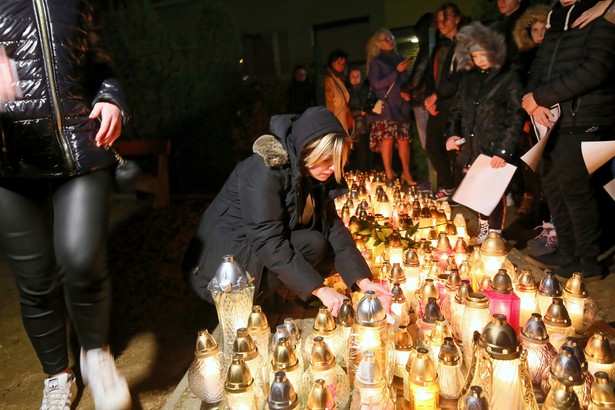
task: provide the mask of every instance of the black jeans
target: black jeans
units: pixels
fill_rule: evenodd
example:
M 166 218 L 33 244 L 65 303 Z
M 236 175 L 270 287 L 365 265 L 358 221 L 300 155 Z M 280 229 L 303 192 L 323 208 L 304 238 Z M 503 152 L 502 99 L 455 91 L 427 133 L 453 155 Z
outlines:
M 598 256 L 600 251 L 599 240 L 601 232 L 601 225 L 593 178 L 588 172 L 582 157 L 581 148 L 582 141 L 600 141 L 600 136 L 592 133 L 574 134 L 562 134 L 556 128 L 552 133 L 547 144 L 543 157 L 541 174 L 543 190 L 553 217 L 558 239 L 558 246 L 565 254 L 586 259 L 594 259 Z
M 448 115 L 448 106 L 446 109 L 441 111 L 437 116 L 429 116 L 426 131 L 426 141 L 425 150 L 429 160 L 436 171 L 437 175 L 437 183 L 439 188 L 450 189 L 457 187 L 461 179 L 461 169 L 457 164 L 453 153 L 447 152 L 444 137 L 446 125 L 446 119 Z
M 65 305 L 71 319 L 80 344 L 85 350 L 102 347 L 107 342 L 109 330 L 109 318 L 111 302 L 111 282 L 106 266 L 106 226 L 112 182 L 110 171 L 98 171 L 81 176 L 63 179 L 36 180 L 20 179 L 0 180 L 0 244 L 18 287 L 23 324 L 46 374 L 58 373 L 68 368 L 68 356 Z

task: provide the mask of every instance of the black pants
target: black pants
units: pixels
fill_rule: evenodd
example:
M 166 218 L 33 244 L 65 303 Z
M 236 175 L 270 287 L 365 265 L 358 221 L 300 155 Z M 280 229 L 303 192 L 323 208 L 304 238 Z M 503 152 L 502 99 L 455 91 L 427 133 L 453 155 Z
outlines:
M 442 111 L 436 116 L 430 116 L 427 123 L 425 150 L 429 160 L 437 173 L 437 182 L 439 188 L 450 189 L 455 188 L 458 184 L 461 178 L 461 169 L 457 164 L 453 153 L 450 153 L 446 150 L 444 137 L 445 131 L 446 119 L 448 115 L 448 108 Z
M 600 215 L 596 198 L 593 177 L 589 175 L 582 157 L 581 146 L 581 141 L 600 141 L 600 136 L 591 133 L 577 134 L 561 134 L 556 128 L 552 133 L 543 154 L 542 169 L 542 185 L 556 228 L 559 248 L 566 254 L 586 259 L 592 259 L 597 257 L 600 251 L 599 242 L 601 232 L 600 223 Z M 600 173 L 593 175 L 598 178 Z
M 22 318 L 25 329 L 46 373 L 51 374 L 59 373 L 68 367 L 68 356 L 65 306 L 72 321 L 80 344 L 86 350 L 103 346 L 108 340 L 111 297 L 111 283 L 106 266 L 106 225 L 112 181 L 109 171 L 99 171 L 82 176 L 59 180 L 33 180 L 23 179 L 0 180 L 0 244 L 18 287 Z
M 290 241 L 294 249 L 300 252 L 303 257 L 323 276 L 323 280 L 335 272 L 334 265 L 334 252 L 329 242 L 320 232 L 308 229 L 291 230 Z M 264 300 L 284 284 L 272 272 L 265 268 L 263 272 L 263 277 L 260 282 L 260 287 L 257 291 L 257 301 Z

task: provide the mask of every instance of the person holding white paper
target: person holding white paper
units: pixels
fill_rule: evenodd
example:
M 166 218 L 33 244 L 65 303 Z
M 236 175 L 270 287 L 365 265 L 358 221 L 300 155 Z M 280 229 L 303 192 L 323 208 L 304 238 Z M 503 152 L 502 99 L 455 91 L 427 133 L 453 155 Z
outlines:
M 613 204 L 611 198 L 606 197 L 602 186 L 613 178 L 609 163 L 590 175 L 583 160 L 581 146 L 584 141 L 606 141 L 614 139 L 615 111 L 615 25 L 602 18 L 592 21 L 583 28 L 573 28 L 573 22 L 597 4 L 596 0 L 561 0 L 553 6 L 549 15 L 547 32 L 532 68 L 528 88 L 530 92 L 523 97 L 523 107 L 536 122 L 552 129 L 541 160 L 543 189 L 553 216 L 558 236 L 558 249 L 552 253 L 527 259 L 542 268 L 550 267 L 562 279 L 570 278 L 574 272 L 582 272 L 586 280 L 602 278 L 603 270 L 597 259 L 602 249 L 608 249 L 615 241 L 609 230 L 601 230 L 601 226 L 613 226 Z M 561 112 L 559 119 L 555 121 L 549 108 L 555 104 L 560 104 Z
M 446 148 L 450 151 L 458 151 L 457 160 L 461 168 L 468 169 L 480 154 L 491 156 L 490 165 L 494 168 L 501 168 L 511 161 L 522 131 L 524 119 L 520 101 L 522 93 L 522 87 L 518 73 L 506 60 L 506 46 L 504 36 L 494 31 L 478 22 L 474 22 L 462 28 L 457 35 L 456 57 L 458 70 L 468 71 L 462 77 L 455 104 L 449 115 L 446 133 Z M 490 230 L 501 232 L 504 222 L 505 197 L 488 216 L 479 213 L 479 231 L 476 241 L 480 245 Z

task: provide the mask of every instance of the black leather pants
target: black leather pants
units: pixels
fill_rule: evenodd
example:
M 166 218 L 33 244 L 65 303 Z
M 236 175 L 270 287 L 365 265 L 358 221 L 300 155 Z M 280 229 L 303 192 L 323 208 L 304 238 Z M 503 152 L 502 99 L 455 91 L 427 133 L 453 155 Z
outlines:
M 108 338 L 111 295 L 111 282 L 106 266 L 106 226 L 112 182 L 110 171 L 97 171 L 82 176 L 64 179 L 37 180 L 21 179 L 0 180 L 0 245 L 17 283 L 21 307 L 22 320 L 26 331 L 46 373 L 55 374 L 68 368 L 67 337 L 65 311 L 69 314 L 80 344 L 85 350 L 104 346 Z

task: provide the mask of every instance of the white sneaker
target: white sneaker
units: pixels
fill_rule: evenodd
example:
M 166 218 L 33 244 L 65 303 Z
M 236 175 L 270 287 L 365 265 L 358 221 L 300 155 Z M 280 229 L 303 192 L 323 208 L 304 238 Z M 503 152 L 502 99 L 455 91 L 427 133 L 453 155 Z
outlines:
M 489 225 L 488 221 L 484 221 L 479 219 L 479 231 L 477 235 L 477 244 L 480 246 L 487 237 L 489 232 Z
M 131 406 L 131 398 L 125 378 L 117 370 L 113 357 L 107 348 L 90 349 L 87 352 L 82 349 L 80 359 L 81 371 L 83 379 L 85 385 L 90 387 L 92 394 L 96 410 L 118 410 L 129 409 Z
M 77 395 L 77 387 L 74 375 L 71 371 L 49 378 L 44 381 L 44 395 L 40 410 L 70 410 L 73 401 Z

